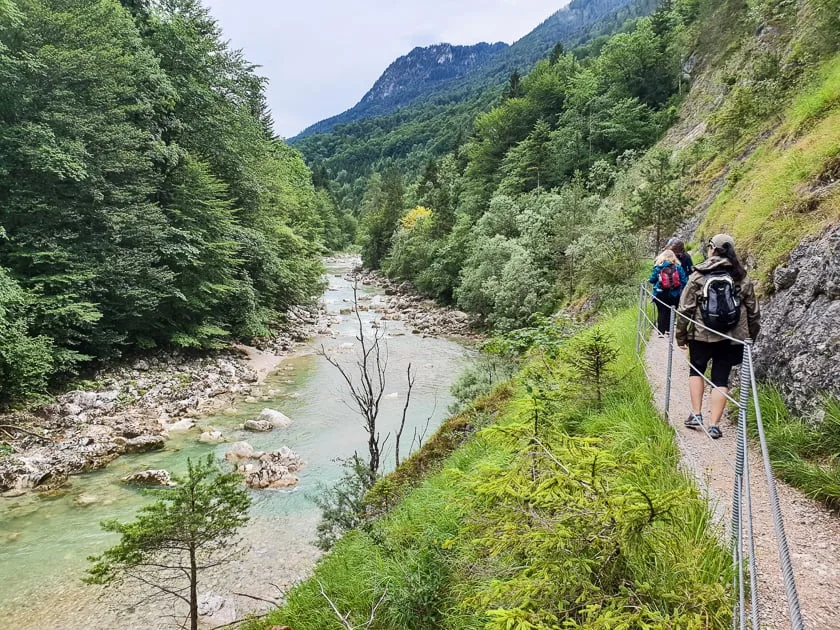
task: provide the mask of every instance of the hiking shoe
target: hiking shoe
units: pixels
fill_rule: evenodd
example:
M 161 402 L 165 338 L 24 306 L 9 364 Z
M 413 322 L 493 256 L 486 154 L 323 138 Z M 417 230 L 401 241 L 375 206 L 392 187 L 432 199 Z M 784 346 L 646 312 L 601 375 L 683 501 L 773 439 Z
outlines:
M 709 436 L 713 439 L 718 439 L 722 437 L 722 433 L 721 429 L 717 426 L 711 426 L 708 430 Z
M 691 428 L 696 428 L 702 426 L 702 414 L 693 414 L 692 412 L 684 422 L 684 426 Z

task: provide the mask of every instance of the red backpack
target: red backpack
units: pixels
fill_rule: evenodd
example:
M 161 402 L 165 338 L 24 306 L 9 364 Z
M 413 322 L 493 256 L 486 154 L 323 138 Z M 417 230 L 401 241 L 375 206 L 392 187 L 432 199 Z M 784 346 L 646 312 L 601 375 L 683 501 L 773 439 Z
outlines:
M 668 290 L 679 289 L 681 286 L 681 282 L 679 270 L 675 264 L 661 267 L 659 274 L 659 285 L 664 290 Z

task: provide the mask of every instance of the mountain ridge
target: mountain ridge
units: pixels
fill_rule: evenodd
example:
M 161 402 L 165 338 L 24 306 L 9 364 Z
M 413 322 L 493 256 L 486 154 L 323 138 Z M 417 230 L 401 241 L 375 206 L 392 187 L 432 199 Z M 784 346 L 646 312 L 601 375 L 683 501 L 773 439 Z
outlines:
M 316 133 L 328 132 L 337 125 L 377 115 L 390 113 L 411 102 L 425 91 L 461 78 L 473 70 L 484 65 L 510 46 L 503 42 L 490 43 L 482 42 L 472 45 L 457 45 L 444 42 L 426 46 L 418 46 L 391 63 L 364 96 L 350 109 L 309 126 L 291 140 L 299 139 Z
M 610 15 L 633 5 L 643 4 L 653 6 L 658 4 L 658 0 L 572 0 L 545 19 L 531 31 L 510 45 L 497 50 L 470 67 L 463 67 L 466 71 L 445 81 L 432 82 L 428 85 L 404 86 L 407 97 L 393 102 L 393 106 L 371 107 L 368 97 L 375 92 L 382 82 L 399 82 L 400 77 L 394 77 L 388 72 L 398 69 L 402 62 L 408 59 L 419 50 L 424 51 L 444 46 L 469 50 L 476 47 L 487 46 L 494 47 L 503 43 L 491 44 L 484 42 L 471 46 L 444 44 L 416 48 L 391 63 L 374 85 L 355 106 L 339 114 L 315 123 L 287 141 L 293 144 L 313 135 L 329 133 L 340 125 L 391 114 L 398 110 L 414 104 L 433 100 L 458 101 L 466 100 L 475 90 L 470 89 L 469 83 L 491 84 L 484 87 L 492 87 L 502 84 L 513 71 L 526 72 L 539 60 L 546 57 L 557 43 L 561 43 L 565 46 L 577 44 L 587 37 L 588 29 Z

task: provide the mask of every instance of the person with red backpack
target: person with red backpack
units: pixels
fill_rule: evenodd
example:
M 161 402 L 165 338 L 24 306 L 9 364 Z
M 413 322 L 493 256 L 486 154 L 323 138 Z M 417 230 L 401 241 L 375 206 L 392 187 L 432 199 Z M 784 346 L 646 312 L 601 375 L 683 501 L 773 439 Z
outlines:
M 702 376 L 711 360 L 711 381 L 714 386 L 710 400 L 710 419 L 708 433 L 714 440 L 723 436 L 719 424 L 725 408 L 731 369 L 742 362 L 743 346 L 730 340 L 756 339 L 760 329 L 760 312 L 753 284 L 736 255 L 734 239 L 727 234 L 717 234 L 708 243 L 708 259 L 695 267 L 680 301 L 676 325 L 675 340 L 681 349 L 688 345 L 690 366 L 689 382 L 692 412 L 685 421 L 686 427 L 697 428 L 703 424 L 701 409 L 705 384 Z
M 666 249 L 657 257 L 649 282 L 654 285 L 653 293 L 658 315 L 657 320 L 657 327 L 661 337 L 670 331 L 670 317 L 671 307 L 676 306 L 679 302 L 681 294 L 688 281 L 686 273 L 672 250 Z

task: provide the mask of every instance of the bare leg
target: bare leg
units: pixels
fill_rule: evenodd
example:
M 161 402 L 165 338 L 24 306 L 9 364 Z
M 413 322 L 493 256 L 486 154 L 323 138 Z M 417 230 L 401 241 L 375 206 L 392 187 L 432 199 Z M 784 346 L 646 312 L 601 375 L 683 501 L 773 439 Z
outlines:
M 698 376 L 692 376 L 689 380 L 691 404 L 693 413 L 698 415 L 702 413 L 702 406 L 705 383 L 702 377 Z
M 710 404 L 710 425 L 715 426 L 719 425 L 721 419 L 727 402 L 726 396 L 728 393 L 728 388 L 724 387 L 719 387 L 712 390 Z

